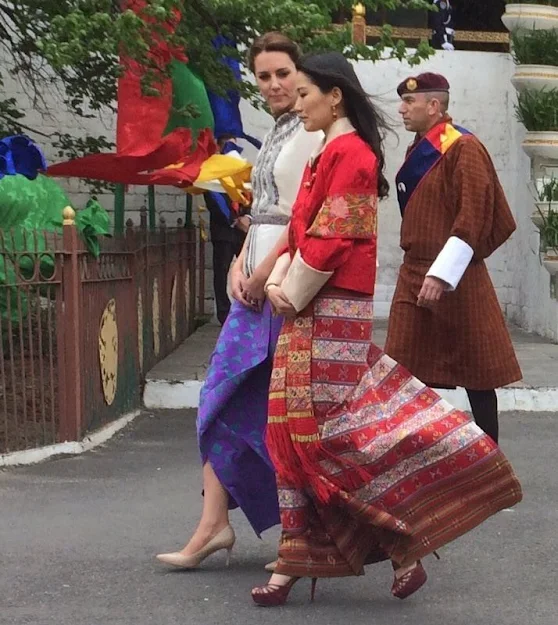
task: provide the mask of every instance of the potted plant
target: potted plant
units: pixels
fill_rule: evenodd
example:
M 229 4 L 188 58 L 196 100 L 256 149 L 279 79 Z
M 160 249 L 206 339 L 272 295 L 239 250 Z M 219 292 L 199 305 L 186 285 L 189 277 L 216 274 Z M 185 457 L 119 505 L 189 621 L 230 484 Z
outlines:
M 550 177 L 552 178 L 542 178 L 539 182 L 536 194 L 537 195 L 536 208 L 531 217 L 532 222 L 540 229 L 544 228 L 545 220 L 550 213 L 558 213 L 558 178 Z
M 517 119 L 523 124 L 528 131 L 522 144 L 524 151 L 532 158 L 537 158 L 543 160 L 558 160 L 558 89 L 544 89 L 538 90 L 526 89 L 519 93 L 518 101 L 515 107 Z
M 516 2 L 507 4 L 504 15 L 502 17 L 502 21 L 506 27 L 510 32 L 518 29 L 529 30 L 546 30 L 558 28 L 558 0 L 538 0 L 538 2 Z
M 545 214 L 542 215 L 542 226 L 540 227 L 541 245 L 541 250 L 543 254 L 542 262 L 546 269 L 552 275 L 558 274 L 558 211 L 554 209 L 550 206 Z
M 514 87 L 519 91 L 527 89 L 549 89 L 558 88 L 558 30 L 536 30 L 526 31 L 516 30 L 511 34 L 512 50 L 512 55 L 516 65 L 516 70 L 512 80 Z

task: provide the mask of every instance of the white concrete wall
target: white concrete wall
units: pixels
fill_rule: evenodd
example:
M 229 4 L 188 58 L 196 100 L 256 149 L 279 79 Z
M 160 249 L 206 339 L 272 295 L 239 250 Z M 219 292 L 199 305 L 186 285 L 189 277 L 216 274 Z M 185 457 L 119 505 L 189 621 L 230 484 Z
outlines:
M 377 64 L 359 62 L 357 71 L 367 91 L 377 97 L 380 107 L 392 116 L 398 136 L 388 138 L 387 151 L 388 177 L 392 183 L 397 170 L 403 160 L 405 149 L 412 137 L 403 128 L 398 119 L 396 86 L 405 76 L 422 71 L 435 71 L 445 74 L 451 85 L 451 112 L 456 122 L 470 129 L 484 142 L 493 159 L 518 224 L 518 230 L 510 241 L 490 259 L 489 264 L 492 278 L 503 308 L 510 319 L 527 329 L 558 340 L 558 308 L 556 300 L 550 298 L 550 277 L 540 263 L 538 253 L 538 235 L 529 218 L 533 208 L 533 201 L 527 186 L 529 179 L 529 161 L 520 148 L 523 130 L 515 120 L 513 108 L 516 95 L 510 81 L 513 70 L 512 58 L 507 54 L 472 52 L 440 52 L 431 60 L 414 69 L 395 61 L 383 61 Z M 55 94 L 45 92 L 46 109 L 33 104 L 25 90 L 16 80 L 6 79 L 6 93 L 24 103 L 27 114 L 24 122 L 48 134 L 60 129 L 67 132 L 104 134 L 110 138 L 114 136 L 115 121 L 113 115 L 105 111 L 99 119 L 82 121 L 67 113 Z M 380 268 L 376 293 L 377 301 L 376 311 L 379 316 L 387 315 L 394 288 L 401 255 L 398 242 L 400 219 L 394 192 L 391 197 L 381 204 L 379 226 L 379 256 Z M 157 188 L 157 206 L 159 214 L 164 214 L 169 225 L 184 215 L 185 199 L 181 192 L 170 189 Z M 262 139 L 271 122 L 269 116 L 243 103 L 246 132 Z M 139 208 L 146 203 L 145 188 L 130 187 L 127 197 L 127 215 L 137 221 Z M 87 200 L 87 188 L 77 180 L 63 182 L 79 207 Z M 46 139 L 36 136 L 51 162 L 58 160 Z M 100 198 L 107 209 L 111 209 L 113 200 L 111 195 Z M 254 157 L 254 149 L 247 147 L 246 156 Z

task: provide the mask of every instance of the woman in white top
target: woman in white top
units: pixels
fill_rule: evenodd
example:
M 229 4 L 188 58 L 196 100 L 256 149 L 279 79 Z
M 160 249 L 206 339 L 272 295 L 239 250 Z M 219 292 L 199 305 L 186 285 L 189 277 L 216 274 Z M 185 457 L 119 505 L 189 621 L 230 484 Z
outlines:
M 299 47 L 281 33 L 267 33 L 256 40 L 250 49 L 249 66 L 255 75 L 258 86 L 275 120 L 263 143 L 252 174 L 253 200 L 251 225 L 242 251 L 231 271 L 231 288 L 235 300 L 220 334 L 201 395 L 197 421 L 198 437 L 203 467 L 204 504 L 201 519 L 191 539 L 181 551 L 157 556 L 162 562 L 184 568 L 193 568 L 215 551 L 226 549 L 229 555 L 235 540 L 235 534 L 229 523 L 228 510 L 237 507 L 242 509 L 258 536 L 265 530 L 280 522 L 274 470 L 263 441 L 268 411 L 268 393 L 274 350 L 283 319 L 273 315 L 264 293 L 264 287 L 278 256 L 287 243 L 287 228 L 306 162 L 322 138 L 321 133 L 307 133 L 293 109 L 296 99 L 296 63 L 300 54 Z

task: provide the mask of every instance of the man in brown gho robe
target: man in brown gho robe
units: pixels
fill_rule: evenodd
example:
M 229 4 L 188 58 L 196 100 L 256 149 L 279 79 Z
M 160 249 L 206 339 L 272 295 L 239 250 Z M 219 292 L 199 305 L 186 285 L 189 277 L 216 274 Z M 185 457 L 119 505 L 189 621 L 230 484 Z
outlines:
M 391 309 L 385 351 L 427 385 L 437 388 L 465 387 L 475 422 L 498 443 L 498 422 L 496 388 L 518 381 L 522 376 L 500 306 L 484 261 L 511 236 L 516 226 L 490 157 L 480 141 L 465 129 L 453 125 L 447 113 L 450 86 L 444 76 L 428 73 L 405 80 L 398 88 L 402 103 L 399 110 L 407 130 L 417 133 L 397 178 L 397 191 L 402 215 L 401 246 L 405 253 Z

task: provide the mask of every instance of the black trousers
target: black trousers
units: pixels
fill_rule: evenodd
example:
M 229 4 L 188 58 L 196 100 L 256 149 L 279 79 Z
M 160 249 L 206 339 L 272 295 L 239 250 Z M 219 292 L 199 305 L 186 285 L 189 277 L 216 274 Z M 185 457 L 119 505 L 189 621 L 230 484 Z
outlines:
M 217 317 L 220 324 L 223 325 L 229 312 L 231 303 L 227 291 L 227 282 L 228 274 L 233 258 L 239 255 L 242 248 L 243 239 L 235 237 L 236 241 L 218 240 L 212 242 L 213 252 L 213 283 Z
M 466 389 L 474 419 L 478 426 L 498 444 L 499 435 L 498 408 L 496 390 L 474 390 Z

